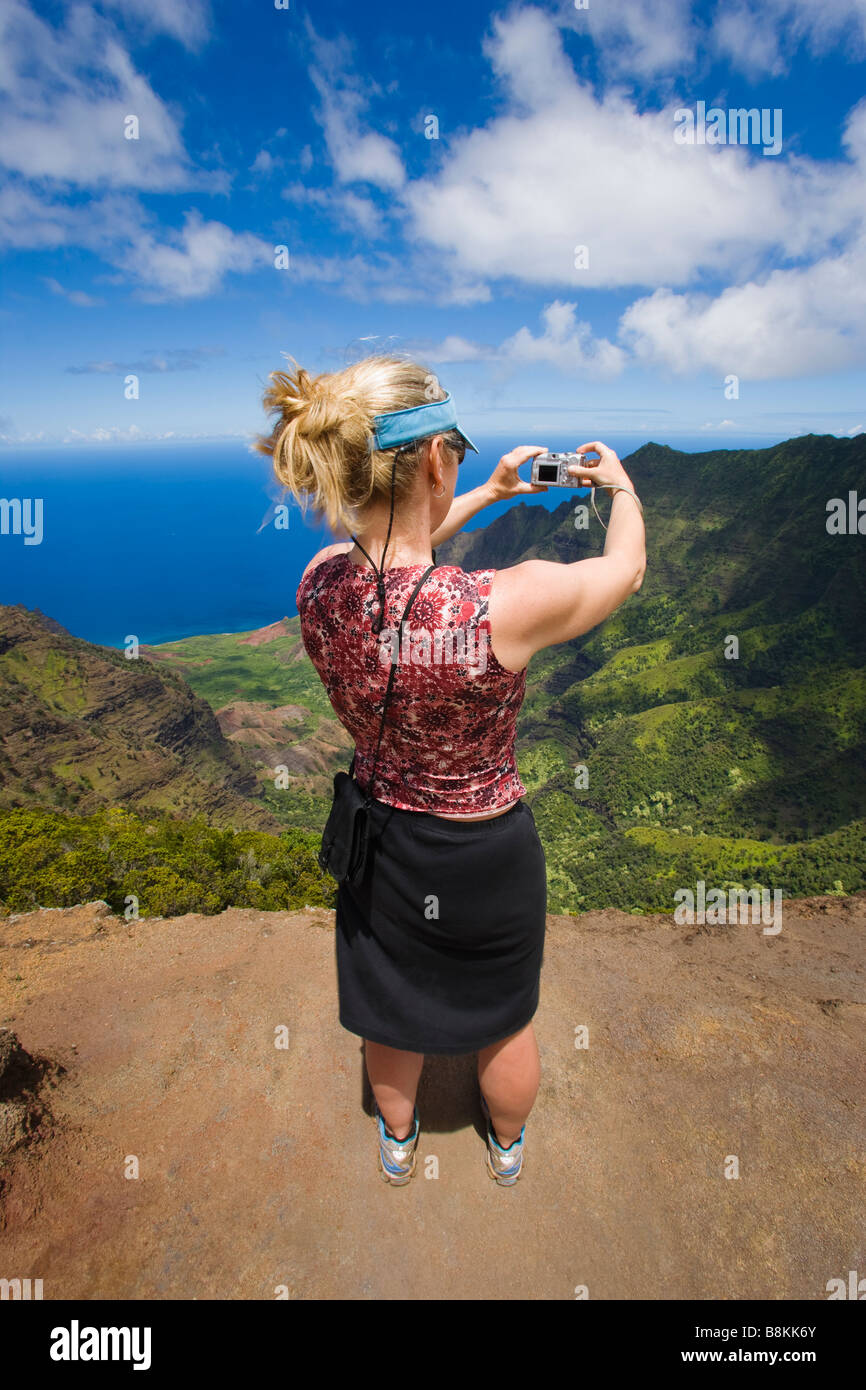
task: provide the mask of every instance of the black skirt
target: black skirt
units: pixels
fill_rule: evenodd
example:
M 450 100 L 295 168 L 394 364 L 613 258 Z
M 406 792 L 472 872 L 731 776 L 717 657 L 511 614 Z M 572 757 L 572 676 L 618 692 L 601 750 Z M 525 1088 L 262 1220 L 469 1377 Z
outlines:
M 492 820 L 456 822 L 374 801 L 371 814 L 371 846 L 363 881 L 353 887 L 343 884 L 338 891 L 336 914 L 336 952 L 340 1024 L 350 1032 L 387 1046 L 420 1053 L 457 1054 L 473 1052 L 522 1030 L 537 1012 L 546 923 L 546 875 L 544 854 L 531 810 L 523 801 Z

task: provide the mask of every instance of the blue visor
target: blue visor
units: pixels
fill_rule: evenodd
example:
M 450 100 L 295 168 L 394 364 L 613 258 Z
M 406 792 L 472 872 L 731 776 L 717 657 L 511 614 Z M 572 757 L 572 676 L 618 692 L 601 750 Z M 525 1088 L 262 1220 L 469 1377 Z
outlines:
M 444 400 L 431 402 L 422 406 L 378 415 L 373 418 L 374 432 L 371 450 L 385 450 L 456 429 L 466 443 L 467 448 L 477 453 L 477 448 L 458 426 L 456 411 L 452 397 L 449 392 Z

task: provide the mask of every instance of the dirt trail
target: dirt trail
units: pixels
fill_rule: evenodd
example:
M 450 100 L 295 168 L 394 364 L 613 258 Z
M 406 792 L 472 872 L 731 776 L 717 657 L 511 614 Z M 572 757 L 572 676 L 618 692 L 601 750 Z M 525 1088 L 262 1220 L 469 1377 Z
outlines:
M 572 1299 L 581 1284 L 593 1299 L 825 1299 L 827 1280 L 866 1270 L 863 1224 L 866 1154 L 864 1093 L 866 895 L 785 902 L 782 933 L 764 937 L 760 925 L 703 928 L 612 911 L 549 920 L 537 1031 L 542 1058 L 542 1088 L 527 1129 L 525 1173 L 514 1189 L 500 1189 L 487 1177 L 473 1057 L 427 1059 L 418 1096 L 422 1127 L 417 1175 L 405 1189 L 391 1189 L 377 1176 L 375 1131 L 359 1040 L 339 1027 L 332 913 L 261 914 L 250 910 L 124 924 L 98 904 L 0 921 L 0 1020 L 46 1068 L 41 1095 L 48 1110 L 36 1140 L 14 1149 L 0 1168 L 3 1189 L 0 1276 L 42 1278 L 45 1299 L 273 1299 L 279 1285 L 297 1299 Z M 725 1179 L 728 1155 L 738 1156 L 740 1177 Z M 589 1048 L 575 1048 L 575 1029 L 587 1027 Z M 288 1029 L 288 1048 L 274 1047 L 279 1026 Z M 139 1177 L 125 1177 L 131 1155 L 138 1160 Z

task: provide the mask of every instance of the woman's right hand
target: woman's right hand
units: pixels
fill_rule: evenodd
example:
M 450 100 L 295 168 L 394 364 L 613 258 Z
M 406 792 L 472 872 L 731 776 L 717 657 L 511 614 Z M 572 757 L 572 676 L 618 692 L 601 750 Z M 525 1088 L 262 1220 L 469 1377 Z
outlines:
M 598 441 L 582 444 L 576 451 L 584 454 L 591 453 L 598 454 L 597 458 L 585 458 L 582 465 L 569 464 L 569 471 L 577 476 L 582 486 L 603 487 L 612 498 L 617 494 L 606 485 L 613 484 L 634 491 L 633 485 L 617 454 L 609 447 Z

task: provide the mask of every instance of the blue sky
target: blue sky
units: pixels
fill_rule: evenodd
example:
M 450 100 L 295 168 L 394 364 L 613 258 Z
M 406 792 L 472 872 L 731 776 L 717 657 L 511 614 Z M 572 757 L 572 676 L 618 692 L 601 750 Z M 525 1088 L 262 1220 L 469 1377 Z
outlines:
M 863 0 L 750 0 L 620 0 L 512 5 L 357 3 L 267 5 L 195 0 L 121 0 L 42 7 L 6 0 L 2 15 L 2 384 L 0 436 L 7 445 L 249 436 L 266 425 L 260 402 L 265 378 L 291 354 L 311 370 L 334 370 L 366 351 L 399 348 L 427 361 L 454 395 L 468 432 L 509 434 L 515 444 L 573 427 L 576 442 L 634 430 L 664 441 L 705 432 L 708 443 L 744 435 L 855 434 L 866 428 L 863 366 L 866 359 L 866 5 Z M 675 111 L 765 110 L 783 135 L 779 153 L 764 154 L 767 142 L 678 142 Z M 139 399 L 123 398 L 128 374 L 139 378 Z M 138 118 L 138 139 L 124 138 L 127 117 Z M 277 246 L 288 248 L 288 266 L 274 265 Z

